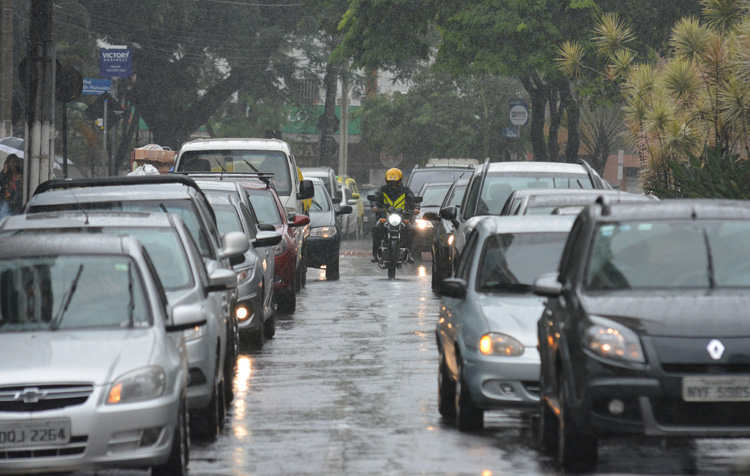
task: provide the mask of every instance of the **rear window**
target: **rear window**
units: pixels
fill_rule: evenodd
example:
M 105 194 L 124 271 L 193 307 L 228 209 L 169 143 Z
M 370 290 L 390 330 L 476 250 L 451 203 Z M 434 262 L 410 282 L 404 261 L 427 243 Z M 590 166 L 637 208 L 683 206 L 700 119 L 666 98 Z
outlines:
M 430 170 L 428 167 L 423 169 L 417 169 L 413 170 L 407 183 L 409 189 L 416 193 L 420 190 L 425 183 L 444 182 L 453 182 L 458 179 L 463 177 L 468 178 L 474 173 L 474 169 L 442 169 Z
M 276 225 L 282 225 L 283 223 L 278 207 L 271 191 L 247 189 L 247 193 L 256 215 L 258 219 L 259 223 L 264 223 Z
M 272 182 L 277 192 L 283 196 L 290 195 L 292 190 L 292 179 L 290 175 L 289 159 L 285 153 L 278 151 L 246 150 L 212 150 L 208 151 L 186 151 L 181 155 L 178 166 L 178 171 L 217 172 L 240 172 L 269 173 L 273 174 Z

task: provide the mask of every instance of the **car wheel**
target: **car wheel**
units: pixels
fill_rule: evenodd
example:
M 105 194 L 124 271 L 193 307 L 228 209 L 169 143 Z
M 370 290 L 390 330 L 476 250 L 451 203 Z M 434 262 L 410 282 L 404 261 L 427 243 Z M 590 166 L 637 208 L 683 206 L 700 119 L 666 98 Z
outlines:
M 239 330 L 237 336 L 232 338 L 231 350 L 228 355 L 225 356 L 224 371 L 224 378 L 227 383 L 224 387 L 223 396 L 225 404 L 230 404 L 234 398 L 233 391 L 234 381 L 236 374 L 236 367 L 239 354 Z
M 566 402 L 564 386 L 564 378 L 559 370 L 558 375 L 558 395 L 560 410 L 557 441 L 558 450 L 557 459 L 558 463 L 565 471 L 578 472 L 589 472 L 596 468 L 598 455 L 597 441 L 595 436 L 576 427 L 571 418 L 572 411 Z
M 277 304 L 277 310 L 284 314 L 291 314 L 295 312 L 296 308 L 296 296 L 294 292 L 290 290 L 280 295 Z
M 439 359 L 438 378 L 438 406 L 439 412 L 443 418 L 453 420 L 456 416 L 456 408 L 455 404 L 456 392 L 456 385 L 449 373 L 443 352 L 440 351 Z
M 540 385 L 541 392 L 540 405 L 540 413 L 537 434 L 537 440 L 542 450 L 546 452 L 551 452 L 556 448 L 559 428 L 558 427 L 558 418 L 546 402 L 544 392 L 545 390 L 544 377 L 542 373 Z
M 260 350 L 264 347 L 265 341 L 265 330 L 262 324 L 261 327 L 251 332 L 249 336 L 249 342 L 251 349 L 256 350 Z
M 437 291 L 441 280 L 438 269 L 438 267 L 436 264 L 435 258 L 433 255 L 432 263 L 431 286 L 432 291 Z
M 339 257 L 338 250 L 336 250 L 335 256 L 331 262 L 326 265 L 326 270 L 325 272 L 326 280 L 332 281 L 339 280 L 340 276 L 339 265 Z
M 483 429 L 484 410 L 476 407 L 471 398 L 470 392 L 464 376 L 463 367 L 460 356 L 457 356 L 458 366 L 458 376 L 455 391 L 455 400 L 456 424 L 459 430 L 464 431 L 474 431 Z
M 218 418 L 219 426 L 219 433 L 224 430 L 226 421 L 227 405 L 232 401 L 227 402 L 227 388 L 228 386 L 226 380 L 222 380 L 220 384 L 219 394 L 220 398 L 218 398 L 219 406 L 219 413 L 218 411 L 219 419 Z
M 220 428 L 222 417 L 220 414 L 221 410 L 221 402 L 224 396 L 220 394 L 221 387 L 220 384 L 215 384 L 210 402 L 207 407 L 197 411 L 192 419 L 190 419 L 191 433 L 200 439 L 206 441 L 215 441 L 220 433 Z
M 275 336 L 276 328 L 276 319 L 275 315 L 273 315 L 263 323 L 263 331 L 265 339 L 271 339 Z
M 178 418 L 178 422 L 174 430 L 174 434 L 171 448 L 169 456 L 166 462 L 162 465 L 151 467 L 151 476 L 186 476 L 188 473 L 188 469 L 190 450 L 190 433 L 188 419 L 187 405 L 183 396 L 180 403 Z

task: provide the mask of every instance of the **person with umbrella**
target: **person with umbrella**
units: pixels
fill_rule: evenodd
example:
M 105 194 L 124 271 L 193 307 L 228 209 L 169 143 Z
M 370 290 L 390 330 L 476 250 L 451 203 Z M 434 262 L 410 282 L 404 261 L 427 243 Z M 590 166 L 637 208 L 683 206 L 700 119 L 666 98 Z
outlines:
M 20 158 L 16 154 L 11 154 L 7 156 L 2 172 L 0 172 L 0 218 L 21 212 L 23 203 L 22 187 L 23 179 L 23 170 Z

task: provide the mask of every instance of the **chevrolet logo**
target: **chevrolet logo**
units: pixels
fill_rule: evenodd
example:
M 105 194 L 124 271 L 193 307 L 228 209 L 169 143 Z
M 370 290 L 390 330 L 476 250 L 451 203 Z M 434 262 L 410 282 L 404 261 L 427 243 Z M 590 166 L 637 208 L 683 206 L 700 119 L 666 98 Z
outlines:
M 37 403 L 42 397 L 46 396 L 46 392 L 41 392 L 38 388 L 34 387 L 25 388 L 22 392 L 17 392 L 14 396 L 14 401 L 18 401 L 21 400 L 25 403 Z
M 725 350 L 725 346 L 717 339 L 712 339 L 708 344 L 706 348 L 710 356 L 714 360 L 718 360 L 722 357 Z

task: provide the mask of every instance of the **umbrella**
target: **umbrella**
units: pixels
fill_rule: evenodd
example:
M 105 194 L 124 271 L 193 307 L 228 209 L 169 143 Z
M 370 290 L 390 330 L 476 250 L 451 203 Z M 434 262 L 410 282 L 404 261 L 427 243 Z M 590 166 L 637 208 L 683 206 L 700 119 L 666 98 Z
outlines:
M 0 152 L 4 152 L 9 155 L 14 154 L 23 159 L 25 155 L 24 153 L 25 143 L 24 139 L 16 137 L 7 137 L 0 140 Z M 63 160 L 61 156 L 55 156 L 54 170 L 62 170 L 61 164 Z M 68 165 L 72 165 L 74 163 L 68 159 Z

